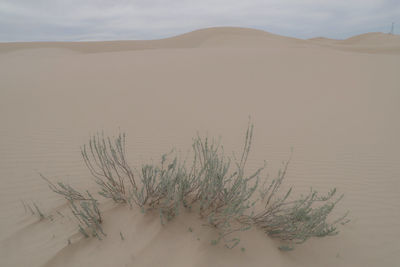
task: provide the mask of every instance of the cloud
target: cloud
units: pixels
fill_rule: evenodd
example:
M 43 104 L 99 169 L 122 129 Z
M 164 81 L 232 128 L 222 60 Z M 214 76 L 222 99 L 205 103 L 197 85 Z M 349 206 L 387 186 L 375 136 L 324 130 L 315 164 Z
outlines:
M 200 1 L 186 0 L 115 0 L 111 1 L 101 0 L 1 0 L 0 5 L 0 41 L 37 41 L 52 40 L 56 41 L 138 39 L 150 39 L 166 37 L 205 27 L 218 26 L 237 26 L 257 28 L 279 34 L 303 38 L 322 36 L 334 38 L 342 38 L 365 32 L 376 31 L 389 31 L 392 20 L 399 22 L 400 6 L 400 1 L 396 0 L 251 0 L 244 1 L 224 0 L 204 0 Z

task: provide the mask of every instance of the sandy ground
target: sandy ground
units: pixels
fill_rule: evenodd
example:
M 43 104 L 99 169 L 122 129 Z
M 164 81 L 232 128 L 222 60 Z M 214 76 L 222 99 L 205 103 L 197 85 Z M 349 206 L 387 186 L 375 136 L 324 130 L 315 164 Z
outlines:
M 318 38 L 303 40 L 283 37 L 256 30 L 232 28 L 216 28 L 202 30 L 163 40 L 72 43 L 0 43 L 0 266 L 263 266 L 399 266 L 400 262 L 400 41 L 399 36 L 371 33 L 342 40 Z M 100 130 L 112 136 L 120 130 L 126 132 L 128 139 L 128 156 L 133 166 L 157 158 L 174 147 L 183 153 L 189 151 L 192 138 L 197 131 L 222 138 L 226 151 L 240 150 L 249 115 L 255 125 L 253 149 L 249 161 L 249 169 L 268 161 L 267 173 L 274 175 L 294 147 L 293 157 L 285 184 L 295 186 L 296 193 L 306 192 L 310 186 L 324 193 L 334 186 L 346 195 L 334 214 L 350 210 L 351 221 L 337 236 L 321 239 L 312 239 L 287 254 L 276 249 L 280 242 L 266 237 L 260 230 L 253 229 L 242 236 L 240 246 L 232 250 L 209 245 L 214 232 L 202 226 L 194 214 L 185 214 L 165 226 L 152 214 L 144 216 L 140 212 L 106 202 L 102 206 L 105 218 L 104 229 L 108 236 L 102 241 L 80 239 L 74 219 L 55 216 L 54 220 L 41 221 L 25 212 L 21 201 L 34 202 L 46 213 L 66 211 L 65 201 L 50 191 L 38 175 L 38 171 L 52 179 L 65 181 L 79 188 L 95 188 L 81 158 L 79 149 L 93 133 Z M 121 241 L 120 232 L 126 239 Z

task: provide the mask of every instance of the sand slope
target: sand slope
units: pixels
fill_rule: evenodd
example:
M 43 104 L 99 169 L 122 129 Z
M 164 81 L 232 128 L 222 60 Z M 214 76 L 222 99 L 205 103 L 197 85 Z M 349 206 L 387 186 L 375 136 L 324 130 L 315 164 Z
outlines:
M 375 32 L 377 33 L 368 33 L 355 36 L 349 38 L 344 40 L 338 40 L 320 37 L 321 38 L 315 38 L 309 39 L 309 41 L 322 45 L 333 48 L 348 51 L 366 53 L 377 53 L 396 54 L 400 53 L 399 47 L 400 39 L 400 35 L 394 35 Z
M 233 28 L 210 28 L 162 40 L 71 43 L 0 43 L 0 187 L 0 266 L 306 266 L 397 266 L 400 261 L 400 203 L 400 122 L 400 42 L 398 36 L 373 33 L 342 40 L 301 40 L 279 36 L 256 30 Z M 54 221 L 39 221 L 25 212 L 21 201 L 36 202 L 44 212 L 67 211 L 66 202 L 50 191 L 39 177 L 38 171 L 55 180 L 60 179 L 80 188 L 94 188 L 89 174 L 80 158 L 79 148 L 93 132 L 104 130 L 109 135 L 117 133 L 119 128 L 127 133 L 130 160 L 134 166 L 157 157 L 174 147 L 185 153 L 189 148 L 196 131 L 222 137 L 226 151 L 240 150 L 249 114 L 255 124 L 254 145 L 248 168 L 254 168 L 267 160 L 269 174 L 274 175 L 294 147 L 294 152 L 286 183 L 295 186 L 296 192 L 306 192 L 310 186 L 323 192 L 335 186 L 346 195 L 335 214 L 350 210 L 352 221 L 335 237 L 311 240 L 290 253 L 283 253 L 275 248 L 280 244 L 254 229 L 242 236 L 239 248 L 232 250 L 208 245 L 214 232 L 203 227 L 194 214 L 186 214 L 165 226 L 161 226 L 158 217 L 153 214 L 143 215 L 139 212 L 107 202 L 103 203 L 107 238 L 101 242 L 94 240 L 81 240 L 72 218 L 55 216 Z M 240 247 L 246 247 L 246 253 L 240 252 Z M 120 231 L 126 237 L 121 241 Z
M 283 41 L 288 44 L 305 43 L 303 40 L 275 35 L 262 31 L 253 29 L 224 27 L 219 28 L 213 28 L 197 30 L 192 32 L 169 38 L 157 40 L 116 41 L 94 42 L 42 42 L 20 43 L 0 43 L 0 52 L 9 52 L 23 49 L 44 48 L 54 48 L 69 49 L 78 52 L 89 53 L 110 52 L 136 50 L 159 49 L 167 49 L 194 48 L 210 46 L 213 47 L 220 45 L 227 47 L 244 45 L 246 47 L 262 47 L 266 45 L 284 45 Z

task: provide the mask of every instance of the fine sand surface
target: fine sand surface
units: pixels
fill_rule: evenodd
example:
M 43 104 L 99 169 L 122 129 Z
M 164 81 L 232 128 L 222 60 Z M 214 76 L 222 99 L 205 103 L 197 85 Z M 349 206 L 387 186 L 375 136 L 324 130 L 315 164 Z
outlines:
M 71 43 L 0 43 L 0 266 L 172 266 L 177 267 L 196 266 L 400 266 L 400 37 L 393 35 L 371 33 L 340 41 L 321 38 L 302 40 L 279 36 L 256 30 L 235 28 L 214 28 L 201 30 L 162 40 Z M 232 250 L 209 244 L 214 235 L 194 214 L 183 214 L 163 227 L 157 216 L 103 201 L 105 240 L 80 239 L 74 219 L 55 215 L 53 220 L 39 220 L 25 211 L 21 201 L 37 203 L 44 213 L 66 212 L 66 201 L 52 192 L 38 174 L 42 173 L 54 181 L 62 180 L 80 189 L 88 188 L 95 193 L 93 181 L 80 156 L 80 146 L 87 142 L 90 135 L 98 131 L 114 136 L 120 130 L 127 134 L 129 161 L 135 166 L 147 161 L 158 160 L 160 155 L 174 147 L 184 155 L 189 151 L 192 139 L 196 132 L 222 138 L 226 153 L 241 150 L 249 115 L 255 125 L 254 140 L 248 166 L 251 170 L 268 161 L 267 172 L 273 177 L 294 148 L 285 184 L 294 186 L 297 193 L 306 193 L 310 186 L 324 193 L 334 186 L 345 196 L 332 215 L 338 216 L 349 209 L 352 222 L 341 228 L 340 235 L 319 239 L 311 239 L 291 252 L 282 252 L 277 249 L 280 243 L 255 228 L 241 235 L 240 246 Z M 126 239 L 121 241 L 120 232 Z

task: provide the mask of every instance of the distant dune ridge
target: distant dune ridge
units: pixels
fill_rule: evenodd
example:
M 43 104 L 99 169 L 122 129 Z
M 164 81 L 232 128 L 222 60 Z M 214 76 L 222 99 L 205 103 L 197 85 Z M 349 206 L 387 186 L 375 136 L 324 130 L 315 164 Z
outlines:
M 260 47 L 274 45 L 307 45 L 311 43 L 315 43 L 339 49 L 373 53 L 396 53 L 400 52 L 400 36 L 381 33 L 370 33 L 358 35 L 344 40 L 338 40 L 320 37 L 305 40 L 281 36 L 260 30 L 245 28 L 224 27 L 212 28 L 202 29 L 183 34 L 173 37 L 156 40 L 112 41 L 80 42 L 38 42 L 16 43 L 0 43 L 0 52 L 15 51 L 15 50 L 32 48 L 55 48 L 70 49 L 74 51 L 86 53 L 114 52 L 121 51 L 153 49 L 182 48 L 191 48 L 211 46 L 251 46 Z M 348 45 L 353 45 L 356 47 L 348 47 Z
M 380 33 L 369 33 L 342 40 L 315 38 L 307 40 L 285 37 L 253 29 L 222 27 L 204 29 L 161 40 L 133 41 L 0 43 L 0 204 L 0 266 L 221 266 L 352 266 L 397 266 L 399 262 L 400 180 L 400 119 L 400 36 Z M 216 233 L 204 226 L 194 213 L 182 214 L 163 227 L 156 215 L 144 215 L 139 211 L 105 201 L 101 203 L 106 236 L 102 241 L 81 238 L 74 219 L 66 216 L 67 204 L 62 198 L 52 192 L 40 177 L 39 172 L 53 181 L 62 181 L 82 190 L 87 188 L 97 196 L 96 189 L 80 155 L 80 148 L 93 133 L 100 132 L 112 136 L 123 130 L 127 135 L 127 154 L 133 166 L 158 159 L 173 148 L 185 158 L 196 133 L 219 137 L 227 154 L 242 150 L 243 134 L 249 115 L 255 126 L 253 142 L 248 161 L 249 173 L 267 160 L 266 176 L 275 177 L 282 164 L 293 153 L 283 190 L 293 185 L 296 194 L 307 193 L 311 187 L 323 194 L 335 186 L 344 196 L 333 216 L 350 211 L 351 222 L 341 229 L 339 235 L 321 239 L 315 238 L 287 253 L 278 251 L 279 241 L 269 238 L 256 228 L 242 234 L 240 246 L 232 250 L 210 244 Z M 28 205 L 34 209 L 36 204 L 43 214 L 57 214 L 51 219 L 40 220 L 31 214 Z

